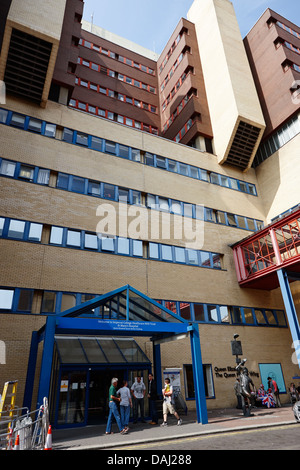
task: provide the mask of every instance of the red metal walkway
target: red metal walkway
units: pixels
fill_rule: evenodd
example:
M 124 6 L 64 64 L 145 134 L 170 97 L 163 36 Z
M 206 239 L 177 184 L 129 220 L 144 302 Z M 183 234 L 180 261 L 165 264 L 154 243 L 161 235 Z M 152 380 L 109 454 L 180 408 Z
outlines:
M 241 287 L 269 290 L 279 287 L 278 277 L 276 271 L 283 268 L 292 273 L 300 273 L 300 208 L 250 236 L 237 243 L 232 245 L 235 264 L 238 280 Z M 293 275 L 289 276 L 291 282 Z

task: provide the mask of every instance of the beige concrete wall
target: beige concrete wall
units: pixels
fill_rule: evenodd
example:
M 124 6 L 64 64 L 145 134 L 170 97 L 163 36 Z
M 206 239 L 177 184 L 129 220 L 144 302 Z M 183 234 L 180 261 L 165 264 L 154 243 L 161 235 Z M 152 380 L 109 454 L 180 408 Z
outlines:
M 299 134 L 258 166 L 256 170 L 258 185 L 258 189 L 261 195 L 261 200 L 264 206 L 265 213 L 268 221 L 285 211 L 299 203 L 300 199 L 299 170 L 299 160 L 300 136 Z
M 97 253 L 40 244 L 1 239 L 2 267 L 0 281 L 1 286 L 35 289 L 41 296 L 44 289 L 57 291 L 102 294 L 126 284 L 130 284 L 154 299 L 174 300 L 255 307 L 283 308 L 282 300 L 278 293 L 239 288 L 237 281 L 230 244 L 247 236 L 249 232 L 216 224 L 204 223 L 204 245 L 197 248 L 224 254 L 222 271 L 121 256 Z M 2 157 L 122 186 L 210 207 L 260 219 L 265 217 L 259 189 L 259 198 L 115 157 L 10 127 L 0 126 Z M 10 100 L 7 107 L 54 123 L 102 137 L 210 170 L 252 182 L 257 183 L 254 169 L 245 174 L 237 170 L 219 166 L 216 157 L 193 149 L 110 122 L 87 115 L 49 101 L 45 109 Z M 108 201 L 1 177 L 0 194 L 0 216 L 9 217 L 95 232 L 98 220 L 96 210 L 99 203 Z M 247 349 L 251 365 L 256 371 L 258 362 L 279 362 L 283 364 L 285 379 L 292 374 L 290 359 L 290 335 L 288 329 L 241 327 L 226 325 L 200 325 L 203 361 L 215 367 L 223 367 L 233 363 L 229 344 L 234 332 L 238 331 Z M 32 330 L 38 330 L 45 320 L 44 316 L 1 314 L 1 325 L 0 340 L 6 340 L 8 347 L 8 364 L 0 372 L 0 383 L 17 377 L 24 385 Z M 162 367 L 174 367 L 191 363 L 190 346 L 187 341 L 175 343 L 169 348 L 162 346 Z M 208 407 L 230 406 L 235 401 L 231 381 L 214 378 L 216 400 L 208 400 Z M 157 241 L 182 246 L 185 240 L 172 237 L 167 241 L 160 235 Z M 143 218 L 149 216 L 149 211 L 143 207 Z M 176 217 L 171 215 L 171 228 L 174 224 Z M 145 341 L 145 348 L 150 350 L 149 341 Z M 118 204 L 112 203 L 118 214 Z M 18 340 L 19 351 L 14 351 Z M 275 338 L 280 348 L 274 347 Z M 195 405 L 189 402 L 190 409 Z
M 232 3 L 228 0 L 195 0 L 187 15 L 188 19 L 195 24 L 208 101 L 214 137 L 214 147 L 220 164 L 225 161 L 237 127 L 240 119 L 259 128 L 264 128 L 265 124 L 251 72 Z

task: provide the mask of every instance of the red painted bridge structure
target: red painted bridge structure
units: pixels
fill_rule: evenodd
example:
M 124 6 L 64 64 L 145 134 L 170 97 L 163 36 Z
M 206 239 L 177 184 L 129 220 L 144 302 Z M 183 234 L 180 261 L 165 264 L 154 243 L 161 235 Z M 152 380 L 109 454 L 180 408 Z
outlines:
M 284 303 L 298 364 L 300 369 L 300 329 L 298 316 L 293 299 L 290 287 L 290 282 L 300 280 L 300 207 L 292 212 L 246 238 L 232 245 L 234 259 L 238 281 L 241 287 L 257 289 L 270 290 L 280 288 Z

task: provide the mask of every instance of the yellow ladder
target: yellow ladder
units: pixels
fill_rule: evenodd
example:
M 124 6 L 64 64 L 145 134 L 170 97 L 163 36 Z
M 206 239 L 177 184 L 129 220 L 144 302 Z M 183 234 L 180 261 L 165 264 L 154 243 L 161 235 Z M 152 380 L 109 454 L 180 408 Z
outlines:
M 9 417 L 13 417 L 13 412 L 15 405 L 16 396 L 17 388 L 18 381 L 16 380 L 14 381 L 10 381 L 5 383 L 2 395 L 0 401 L 0 420 L 4 407 L 4 405 L 6 398 L 11 398 L 10 408 L 6 411 L 9 411 Z M 10 394 L 7 393 L 10 385 L 11 387 L 12 385 L 12 390 Z

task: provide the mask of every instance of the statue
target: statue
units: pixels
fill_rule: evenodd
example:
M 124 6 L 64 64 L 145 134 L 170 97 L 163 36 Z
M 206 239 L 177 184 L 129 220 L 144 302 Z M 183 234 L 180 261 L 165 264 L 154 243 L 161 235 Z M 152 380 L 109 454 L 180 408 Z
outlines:
M 236 390 L 237 394 L 241 397 L 243 413 L 245 417 L 249 417 L 251 414 L 251 409 L 252 405 L 251 403 L 252 393 L 256 391 L 254 384 L 252 380 L 249 376 L 248 369 L 244 365 L 247 359 L 243 359 L 236 367 L 237 372 L 239 375 L 239 385 Z

